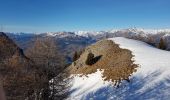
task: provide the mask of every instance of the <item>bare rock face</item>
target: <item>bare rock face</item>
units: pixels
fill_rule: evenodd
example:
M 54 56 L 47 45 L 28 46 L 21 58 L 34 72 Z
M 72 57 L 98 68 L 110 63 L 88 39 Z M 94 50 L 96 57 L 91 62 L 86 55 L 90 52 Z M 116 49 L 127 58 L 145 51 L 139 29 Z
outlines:
M 71 74 L 80 74 L 85 75 L 93 73 L 97 71 L 97 69 L 99 69 L 104 70 L 103 74 L 103 78 L 104 76 L 105 80 L 110 81 L 114 82 L 117 87 L 122 80 L 126 80 L 129 81 L 129 77 L 136 71 L 137 65 L 132 62 L 134 61 L 131 60 L 133 56 L 130 51 L 126 49 L 122 49 L 116 44 L 113 41 L 109 40 L 102 40 L 88 47 L 87 47 L 78 60 L 73 63 L 68 69 L 69 70 Z M 87 61 L 91 63 L 89 65 L 87 62 Z

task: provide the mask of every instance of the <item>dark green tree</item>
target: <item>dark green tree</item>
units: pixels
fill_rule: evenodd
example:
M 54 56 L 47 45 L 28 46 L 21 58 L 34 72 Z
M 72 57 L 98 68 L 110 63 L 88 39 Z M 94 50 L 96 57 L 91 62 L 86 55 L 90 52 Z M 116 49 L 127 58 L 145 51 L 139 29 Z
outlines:
M 77 60 L 78 58 L 78 54 L 76 50 L 73 56 L 73 62 Z
M 88 65 L 92 65 L 94 63 L 93 58 L 94 58 L 94 54 L 90 52 L 87 56 L 86 62 L 84 62 Z
M 158 48 L 164 50 L 166 49 L 166 45 L 164 40 L 162 39 L 164 38 L 161 38 L 159 43 Z

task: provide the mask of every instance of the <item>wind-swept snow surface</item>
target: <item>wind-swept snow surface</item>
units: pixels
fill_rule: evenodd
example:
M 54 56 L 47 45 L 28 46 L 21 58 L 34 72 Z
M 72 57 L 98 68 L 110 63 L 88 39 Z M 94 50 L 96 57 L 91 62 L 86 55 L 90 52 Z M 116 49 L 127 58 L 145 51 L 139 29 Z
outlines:
M 97 70 L 97 72 L 89 75 L 87 76 L 81 76 L 80 78 L 80 75 L 74 76 L 73 82 L 73 86 L 71 88 L 72 91 L 70 99 L 77 100 L 86 99 L 86 97 L 89 93 L 97 91 L 101 88 L 103 87 L 103 88 L 109 84 L 109 82 L 104 82 L 102 78 L 102 71 Z
M 113 87 L 112 83 L 110 82 L 104 82 L 102 79 L 102 72 L 98 70 L 97 72 L 92 74 L 88 75 L 88 77 L 79 77 L 77 76 L 73 78 L 73 85 L 71 89 L 71 94 L 69 99 L 77 99 L 90 100 L 88 99 L 97 100 L 144 100 L 148 99 L 157 100 L 169 100 L 170 96 L 170 52 L 166 51 L 160 50 L 147 44 L 146 43 L 135 40 L 125 38 L 121 37 L 116 37 L 118 38 L 112 38 L 108 40 L 112 40 L 117 44 L 119 44 L 121 48 L 124 48 L 130 50 L 134 56 L 133 59 L 137 65 L 138 63 L 139 65 L 138 69 L 137 67 L 137 72 L 133 74 L 130 78 L 130 83 L 123 81 L 119 88 Z

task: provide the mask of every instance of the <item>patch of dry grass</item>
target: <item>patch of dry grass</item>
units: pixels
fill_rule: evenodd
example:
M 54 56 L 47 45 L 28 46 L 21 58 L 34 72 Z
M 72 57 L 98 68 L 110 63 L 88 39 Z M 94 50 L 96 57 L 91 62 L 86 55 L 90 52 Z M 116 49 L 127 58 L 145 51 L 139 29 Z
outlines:
M 109 40 L 104 40 L 97 42 L 98 43 L 92 45 L 87 48 L 86 48 L 85 52 L 81 55 L 79 59 L 76 61 L 68 68 L 71 74 L 81 74 L 85 75 L 93 73 L 97 71 L 97 69 L 104 69 L 103 76 L 105 81 L 109 81 L 111 80 L 114 84 L 115 86 L 119 86 L 120 83 L 124 80 L 130 81 L 129 78 L 134 72 L 136 72 L 137 65 L 132 62 L 134 61 L 131 60 L 133 56 L 131 52 L 132 51 L 130 51 L 126 49 L 122 49 L 116 44 L 113 41 Z M 95 56 L 102 56 L 95 64 L 91 65 L 86 65 L 85 62 L 89 53 L 90 52 L 92 52 Z

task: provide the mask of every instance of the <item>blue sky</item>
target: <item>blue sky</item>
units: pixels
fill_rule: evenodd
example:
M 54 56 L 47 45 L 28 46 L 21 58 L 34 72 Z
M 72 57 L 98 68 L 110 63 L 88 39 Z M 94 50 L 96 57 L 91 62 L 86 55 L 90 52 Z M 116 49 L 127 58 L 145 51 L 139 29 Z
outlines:
M 125 28 L 133 27 L 148 28 L 170 28 L 170 0 L 0 0 L 0 25 L 3 26 L 4 31 L 17 32 L 31 32 L 64 31 L 89 30 L 94 30 L 94 31 Z

